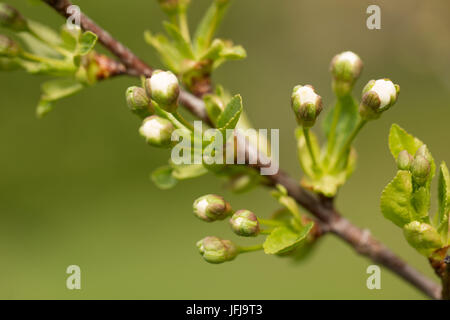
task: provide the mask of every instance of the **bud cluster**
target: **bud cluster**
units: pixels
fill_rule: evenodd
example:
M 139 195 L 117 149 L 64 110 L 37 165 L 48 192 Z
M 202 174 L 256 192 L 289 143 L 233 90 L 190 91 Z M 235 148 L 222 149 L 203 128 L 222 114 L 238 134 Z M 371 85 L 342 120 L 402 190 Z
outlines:
M 430 175 L 431 171 L 431 166 L 430 159 L 427 148 L 424 144 L 417 151 L 414 157 L 405 150 L 401 151 L 398 156 L 397 161 L 397 165 L 399 170 L 403 170 L 410 171 L 412 175 L 414 181 L 417 185 L 421 186 L 426 184 Z

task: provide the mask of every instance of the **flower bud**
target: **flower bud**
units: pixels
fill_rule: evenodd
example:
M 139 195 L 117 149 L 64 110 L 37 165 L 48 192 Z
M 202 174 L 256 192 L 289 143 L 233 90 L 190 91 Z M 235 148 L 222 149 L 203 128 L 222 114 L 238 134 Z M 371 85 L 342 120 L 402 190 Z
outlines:
M 410 170 L 411 166 L 412 163 L 414 159 L 412 155 L 409 154 L 407 150 L 404 150 L 400 152 L 397 158 L 397 165 L 399 170 L 406 170 L 406 171 Z
M 140 87 L 133 86 L 128 88 L 126 92 L 126 96 L 127 104 L 130 110 L 134 113 L 143 118 L 147 117 L 155 113 L 154 111 L 149 98 L 148 98 L 144 89 Z
M 144 120 L 142 125 L 139 130 L 140 134 L 144 137 L 149 144 L 158 147 L 168 147 L 172 144 L 171 138 L 174 128 L 173 124 L 168 120 L 155 115 L 149 117 Z
M 296 86 L 293 91 L 291 99 L 292 103 L 292 107 L 296 115 L 297 120 L 298 124 L 304 127 L 312 127 L 315 123 L 317 118 L 322 110 L 322 98 L 316 94 L 313 87 L 309 85 L 303 86 Z
M 387 110 L 395 104 L 397 100 L 400 91 L 400 87 L 394 84 L 391 80 L 387 79 L 382 79 L 378 80 L 372 80 L 364 87 L 363 92 L 362 101 L 360 107 L 360 113 L 361 117 L 368 120 L 375 119 L 379 118 L 383 112 Z
M 211 222 L 219 220 L 223 220 L 231 214 L 231 207 L 222 197 L 217 195 L 210 194 L 201 197 L 196 200 L 193 205 L 193 210 L 195 215 L 200 219 L 207 222 Z
M 430 225 L 425 223 L 421 223 L 417 221 L 414 221 L 404 226 L 404 234 L 409 244 L 423 254 L 427 256 L 431 255 L 435 251 L 441 248 L 443 245 L 440 234 Z
M 218 264 L 229 261 L 233 260 L 238 254 L 238 248 L 231 241 L 227 240 L 223 240 L 217 237 L 207 237 L 197 242 L 197 247 L 200 253 L 207 262 L 214 264 Z
M 0 26 L 5 27 L 3 28 L 8 28 L 14 31 L 19 32 L 28 30 L 27 22 L 23 16 L 13 7 L 4 3 L 0 3 Z
M 260 231 L 260 228 L 258 220 L 255 214 L 248 210 L 239 210 L 234 214 L 230 220 L 230 222 L 232 229 L 237 235 L 247 237 L 253 237 L 258 235 Z
M 350 51 L 346 51 L 335 56 L 331 61 L 330 70 L 332 74 L 334 79 L 333 83 L 333 87 L 336 94 L 340 96 L 349 94 L 355 82 L 359 77 L 363 67 L 363 63 L 359 56 L 354 53 Z
M 164 71 L 158 70 L 154 71 L 151 77 L 146 79 L 145 84 L 145 88 L 148 96 L 153 100 L 158 103 L 161 108 L 169 112 L 174 112 L 177 107 L 177 102 L 179 95 L 180 90 L 179 85 L 178 79 L 173 73 L 169 71 Z
M 8 37 L 3 35 L 0 35 L 0 57 L 6 57 L 10 58 L 18 56 L 21 50 L 19 46 L 15 41 Z
M 426 182 L 429 176 L 431 169 L 430 163 L 425 157 L 421 155 L 417 155 L 414 159 L 411 165 L 411 170 L 413 178 L 414 181 L 419 185 L 424 185 Z

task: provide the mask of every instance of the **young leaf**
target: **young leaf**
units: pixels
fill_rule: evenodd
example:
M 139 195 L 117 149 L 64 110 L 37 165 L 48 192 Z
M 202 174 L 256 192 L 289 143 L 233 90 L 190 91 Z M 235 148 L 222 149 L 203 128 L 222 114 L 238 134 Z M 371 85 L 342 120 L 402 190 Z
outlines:
M 404 233 L 405 237 L 409 244 L 417 250 L 422 254 L 428 257 L 432 255 L 433 252 L 441 248 L 443 245 L 441 237 L 435 228 L 430 225 L 425 223 L 421 223 L 417 221 L 414 221 L 404 226 Z
M 439 182 L 438 190 L 439 206 L 439 211 L 437 224 L 438 226 L 438 230 L 442 233 L 445 238 L 447 238 L 449 229 L 449 224 L 450 202 L 450 174 L 445 162 L 443 162 L 440 167 Z
M 202 165 L 195 164 L 187 165 L 178 165 L 172 164 L 173 172 L 172 170 L 172 175 L 175 179 L 179 180 L 183 180 L 188 179 L 199 177 L 207 173 L 209 171 Z
M 163 190 L 171 189 L 172 188 L 176 185 L 178 181 L 177 179 L 173 177 L 172 172 L 173 172 L 173 168 L 169 166 L 165 166 L 155 170 L 151 175 L 151 179 L 156 185 L 158 187 Z
M 176 73 L 179 73 L 181 69 L 181 65 L 180 64 L 183 59 L 178 51 L 168 39 L 164 35 L 160 35 L 154 36 L 150 31 L 146 31 L 144 34 L 145 41 L 155 49 L 158 53 L 161 59 L 166 66 L 172 71 Z
M 42 91 L 42 99 L 48 101 L 53 101 L 61 99 L 67 97 L 76 93 L 83 89 L 83 85 L 73 79 L 56 79 L 58 80 L 53 80 L 43 83 L 41 87 Z
M 53 104 L 49 101 L 44 100 L 40 100 L 36 109 L 36 115 L 38 118 L 42 118 L 43 117 L 51 111 L 53 110 Z
M 192 50 L 191 44 L 186 41 L 186 40 L 181 33 L 177 26 L 174 25 L 166 21 L 163 23 L 167 33 L 168 33 L 173 40 L 176 47 L 182 55 L 186 58 L 190 59 L 194 59 L 195 58 Z
M 392 154 L 395 159 L 396 160 L 400 152 L 404 150 L 409 151 L 407 152 L 414 156 L 417 151 L 423 144 L 423 142 L 408 133 L 402 128 L 396 124 L 393 124 L 390 130 L 389 141 L 389 147 Z
M 382 194 L 381 199 L 381 210 L 384 216 L 398 226 L 402 227 L 413 220 L 413 215 L 414 209 L 411 202 L 413 191 L 411 172 L 405 171 L 399 171 L 393 181 L 387 185 Z
M 224 130 L 229 129 L 234 129 L 238 122 L 241 114 L 243 110 L 242 99 L 240 95 L 235 95 L 228 104 L 225 109 L 219 117 L 217 121 L 217 127 Z
M 263 245 L 264 251 L 267 254 L 282 254 L 290 252 L 298 246 L 304 241 L 305 241 L 308 234 L 313 227 L 314 223 L 310 221 L 303 229 L 299 234 L 287 227 L 277 227 L 266 239 Z
M 88 31 L 86 32 L 85 32 L 80 36 L 78 45 L 77 54 L 83 56 L 89 53 L 94 47 L 98 39 L 97 35 L 89 31 Z

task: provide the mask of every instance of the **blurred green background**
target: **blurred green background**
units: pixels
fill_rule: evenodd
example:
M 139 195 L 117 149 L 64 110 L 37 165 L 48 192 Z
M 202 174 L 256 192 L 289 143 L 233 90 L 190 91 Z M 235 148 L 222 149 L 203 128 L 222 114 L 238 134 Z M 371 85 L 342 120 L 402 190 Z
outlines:
M 300 264 L 258 253 L 241 256 L 232 263 L 215 266 L 205 263 L 197 253 L 195 242 L 208 234 L 235 240 L 242 244 L 248 241 L 233 236 L 226 224 L 205 224 L 193 217 L 191 207 L 194 198 L 207 193 L 219 193 L 229 199 L 235 208 L 247 208 L 264 217 L 278 207 L 266 189 L 257 190 L 241 196 L 231 194 L 223 188 L 223 183 L 211 175 L 182 183 L 170 191 L 160 191 L 147 179 L 150 172 L 167 161 L 168 152 L 147 147 L 137 133 L 138 120 L 125 109 L 124 90 L 138 80 L 125 77 L 106 82 L 59 103 L 57 108 L 41 121 L 34 117 L 42 78 L 19 73 L 0 73 L 0 298 L 7 299 L 119 299 L 423 299 L 423 295 L 384 268 L 382 272 L 381 290 L 366 289 L 366 269 L 372 262 L 358 256 L 346 245 L 332 236 L 325 237 L 311 258 Z M 383 188 L 394 175 L 395 167 L 387 147 L 388 126 L 395 122 L 426 141 L 437 160 L 450 160 L 448 124 L 450 91 L 450 21 L 446 15 L 450 10 L 450 4 L 447 0 L 424 1 L 399 0 L 395 1 L 311 1 L 240 0 L 235 2 L 219 34 L 247 47 L 248 60 L 227 64 L 217 72 L 214 80 L 232 91 L 243 95 L 246 110 L 257 128 L 281 128 L 281 167 L 300 178 L 293 133 L 295 122 L 288 102 L 293 85 L 309 83 L 315 86 L 328 107 L 333 103 L 328 66 L 333 54 L 352 49 L 364 59 L 365 68 L 356 92 L 371 78 L 389 77 L 401 85 L 402 91 L 397 106 L 365 129 L 357 141 L 359 156 L 358 170 L 339 194 L 338 207 L 359 226 L 370 228 L 371 232 L 419 270 L 434 277 L 427 261 L 407 245 L 400 230 L 381 216 L 378 199 Z M 103 0 L 89 1 L 75 1 L 88 14 L 152 65 L 160 66 L 154 53 L 143 41 L 143 30 L 162 31 L 163 16 L 154 0 Z M 29 17 L 58 28 L 64 21 L 45 5 L 31 5 L 25 0 L 8 1 Z M 82 271 L 82 291 L 68 291 L 65 286 L 67 265 L 78 264 Z M 366 29 L 366 8 L 375 2 L 382 8 L 382 30 Z M 191 23 L 196 23 L 210 0 L 193 0 Z

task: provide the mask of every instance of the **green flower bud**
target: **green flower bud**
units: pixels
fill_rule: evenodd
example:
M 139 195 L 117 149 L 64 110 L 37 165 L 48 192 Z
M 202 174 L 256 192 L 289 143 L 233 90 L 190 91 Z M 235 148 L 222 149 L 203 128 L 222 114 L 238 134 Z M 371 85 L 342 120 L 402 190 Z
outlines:
M 139 130 L 140 133 L 146 140 L 150 145 L 158 147 L 170 147 L 172 143 L 171 138 L 174 128 L 173 124 L 168 120 L 155 115 L 149 117 L 144 120 L 142 125 Z
M 256 215 L 252 212 L 248 210 L 239 210 L 234 214 L 230 220 L 230 222 L 232 229 L 237 235 L 247 237 L 253 237 L 258 235 L 260 231 L 259 223 Z
M 348 95 L 351 91 L 355 82 L 359 77 L 363 67 L 363 63 L 359 56 L 354 53 L 350 51 L 346 51 L 335 56 L 331 61 L 330 70 L 332 74 L 334 79 L 333 83 L 333 87 L 335 92 L 338 96 Z
M 400 91 L 400 87 L 388 79 L 382 79 L 378 80 L 372 80 L 364 87 L 363 92 L 362 101 L 360 107 L 360 113 L 361 117 L 368 120 L 375 119 L 379 118 L 383 112 L 387 110 L 393 106 L 396 102 Z
M 18 56 L 20 53 L 21 49 L 17 43 L 15 41 L 8 37 L 3 35 L 0 35 L 0 57 L 6 57 L 10 58 Z
M 5 27 L 3 28 L 8 28 L 16 32 L 27 31 L 28 29 L 27 21 L 25 19 L 16 9 L 11 6 L 4 3 L 0 3 L 0 26 Z
M 317 118 L 322 110 L 322 98 L 316 94 L 313 87 L 309 85 L 302 86 L 300 85 L 294 88 L 291 99 L 292 103 L 292 107 L 296 115 L 297 120 L 298 124 L 304 127 L 312 127 L 315 123 Z
M 414 221 L 404 226 L 404 233 L 405 237 L 410 245 L 426 256 L 430 256 L 433 252 L 441 248 L 443 245 L 441 237 L 437 231 L 430 225 L 425 223 L 421 223 L 417 221 Z
M 397 165 L 399 170 L 406 170 L 406 171 L 410 170 L 411 166 L 412 163 L 414 159 L 412 155 L 409 154 L 407 150 L 404 150 L 400 152 L 397 158 Z
M 231 241 L 227 240 L 223 240 L 219 238 L 215 237 L 207 237 L 197 242 L 197 247 L 200 253 L 207 262 L 214 264 L 218 264 L 229 261 L 233 260 L 238 254 L 238 248 Z
M 143 118 L 147 117 L 154 114 L 154 110 L 150 100 L 147 96 L 145 90 L 140 87 L 133 86 L 128 88 L 126 92 L 126 96 L 127 104 L 130 110 L 134 113 Z
M 169 112 L 174 112 L 177 107 L 177 102 L 179 95 L 180 90 L 179 83 L 177 77 L 173 73 L 169 71 L 164 71 L 158 70 L 154 71 L 151 77 L 146 79 L 145 84 L 145 88 L 148 96 L 153 100 L 158 103 L 160 107 Z
M 231 208 L 230 204 L 225 201 L 223 197 L 216 195 L 210 194 L 201 197 L 195 200 L 193 207 L 194 214 L 200 219 L 207 222 L 211 222 L 219 220 L 223 220 L 231 214 Z
M 431 169 L 430 163 L 424 156 L 420 155 L 416 155 L 411 165 L 411 169 L 413 180 L 419 185 L 424 185 L 428 179 Z
M 185 11 L 190 3 L 190 0 L 158 0 L 159 3 L 162 9 L 166 14 L 171 15 L 178 14 L 176 13 L 181 12 Z

